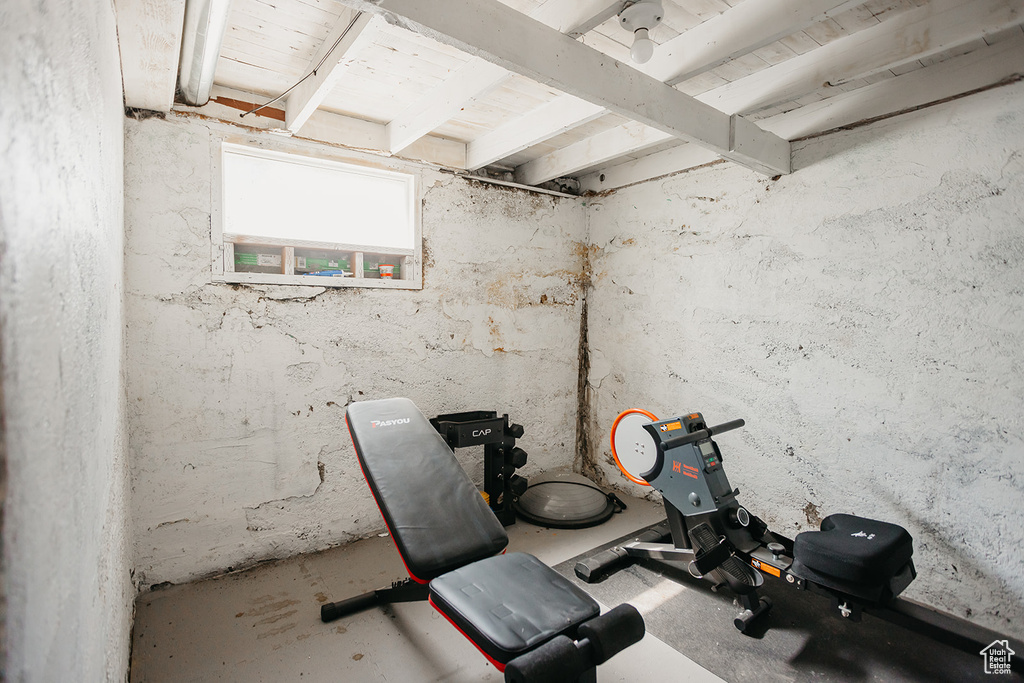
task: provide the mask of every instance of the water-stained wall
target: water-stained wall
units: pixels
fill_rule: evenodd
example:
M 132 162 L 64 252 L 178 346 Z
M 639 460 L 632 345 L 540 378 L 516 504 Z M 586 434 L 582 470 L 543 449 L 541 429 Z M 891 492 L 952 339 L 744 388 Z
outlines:
M 521 444 L 531 455 L 525 474 L 573 464 L 584 215 L 576 201 L 487 186 L 416 168 L 423 191 L 424 278 L 422 291 L 224 285 L 210 283 L 211 161 L 223 138 L 286 149 L 289 143 L 267 135 L 249 138 L 239 129 L 202 120 L 173 117 L 127 122 L 126 189 L 127 368 L 130 445 L 134 468 L 134 508 L 140 585 L 182 581 L 268 558 L 284 557 L 337 544 L 383 529 L 382 522 L 359 470 L 344 421 L 345 406 L 352 401 L 393 396 L 411 397 L 426 415 L 467 410 L 497 410 L 525 426 Z M 476 481 L 483 479 L 479 448 L 458 452 Z
M 348 401 L 392 395 L 409 395 L 428 414 L 473 409 L 506 411 L 525 425 L 529 473 L 573 463 L 577 442 L 591 449 L 589 468 L 607 482 L 629 489 L 611 463 L 607 439 L 612 418 L 625 407 L 645 407 L 661 415 L 701 410 L 712 423 L 743 416 L 748 427 L 721 438 L 729 474 L 747 506 L 787 535 L 811 528 L 831 512 L 850 512 L 901 522 L 914 534 L 919 574 L 908 595 L 1020 636 L 1024 587 L 1015 570 L 1021 564 L 1024 444 L 1021 413 L 1024 256 L 1024 85 L 1015 84 L 904 116 L 795 145 L 795 174 L 771 180 L 725 163 L 577 202 L 482 186 L 423 168 L 424 289 L 411 292 L 215 285 L 210 283 L 211 158 L 220 139 L 244 134 L 229 126 L 183 117 L 128 122 L 126 145 L 127 369 L 139 585 L 181 580 L 320 548 L 376 532 L 382 525 L 360 475 L 342 419 Z M 459 452 L 464 465 L 480 480 L 479 453 Z M 577 370 L 582 359 L 589 380 L 578 393 Z M 250 141 L 268 146 L 289 144 L 263 135 Z M 585 288 L 589 313 L 580 325 Z
M 701 410 L 711 424 L 743 417 L 746 429 L 720 436 L 725 468 L 747 507 L 787 535 L 814 527 L 826 514 L 845 512 L 901 523 L 913 534 L 919 577 L 906 594 L 1020 637 L 1024 634 L 1024 512 L 1024 82 L 897 118 L 795 145 L 794 174 L 772 180 L 724 163 L 588 200 L 589 235 L 594 254 L 589 306 L 591 436 L 598 474 L 626 487 L 611 459 L 607 433 L 617 412 L 630 407 L 647 408 L 662 418 Z

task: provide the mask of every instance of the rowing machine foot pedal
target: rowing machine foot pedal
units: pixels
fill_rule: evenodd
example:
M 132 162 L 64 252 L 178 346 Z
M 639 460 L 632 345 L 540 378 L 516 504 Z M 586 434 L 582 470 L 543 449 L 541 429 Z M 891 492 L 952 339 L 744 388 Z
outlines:
M 769 612 L 772 606 L 772 602 L 770 598 L 766 597 L 761 597 L 755 609 L 744 609 L 734 620 L 734 626 L 742 633 L 746 633 L 751 624 L 759 617 Z

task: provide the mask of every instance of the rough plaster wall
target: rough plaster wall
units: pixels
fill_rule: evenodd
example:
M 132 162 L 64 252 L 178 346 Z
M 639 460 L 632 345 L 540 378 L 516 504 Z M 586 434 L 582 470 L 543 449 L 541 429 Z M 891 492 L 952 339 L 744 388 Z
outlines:
M 800 143 L 795 148 L 795 173 L 773 181 L 727 164 L 714 166 L 590 200 L 588 215 L 595 285 L 589 295 L 593 432 L 598 470 L 616 485 L 629 486 L 612 463 L 607 433 L 618 411 L 643 406 L 663 418 L 700 410 L 711 423 L 745 417 L 746 429 L 720 437 L 728 473 L 747 507 L 787 535 L 813 527 L 829 513 L 849 512 L 905 524 L 914 537 L 918 578 L 906 594 L 1016 636 L 1024 636 L 1024 474 L 1024 355 L 1024 84 L 1019 83 L 870 126 Z
M 127 388 L 140 586 L 181 581 L 270 558 L 320 549 L 379 531 L 384 527 L 359 470 L 343 419 L 349 401 L 404 395 L 415 401 L 426 415 L 466 410 L 498 410 L 526 426 L 522 446 L 531 454 L 525 473 L 572 464 L 575 422 L 580 280 L 585 216 L 575 201 L 492 188 L 423 170 L 424 288 L 419 292 L 210 284 L 211 156 L 224 135 L 240 135 L 239 130 L 195 119 L 128 120 L 126 139 Z M 482 480 L 481 450 L 458 451 L 471 475 Z M 253 144 L 275 145 L 277 138 L 252 137 Z
M 123 104 L 113 8 L 109 0 L 13 0 L 0 3 L 0 145 L 0 327 L 8 490 L 4 513 L 3 566 L 7 602 L 4 681 L 124 681 L 127 670 L 133 599 L 128 514 L 128 470 L 125 441 L 122 324 L 123 250 Z

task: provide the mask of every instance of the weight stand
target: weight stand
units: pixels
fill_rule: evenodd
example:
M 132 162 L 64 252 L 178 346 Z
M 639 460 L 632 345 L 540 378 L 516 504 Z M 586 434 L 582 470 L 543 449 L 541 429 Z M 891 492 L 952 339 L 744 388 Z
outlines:
M 528 455 L 524 450 L 515 446 L 515 441 L 523 436 L 524 430 L 521 425 L 511 423 L 507 414 L 501 417 L 495 411 L 469 411 L 457 413 L 440 415 L 429 420 L 451 449 L 484 445 L 484 492 L 489 506 L 504 527 L 515 523 L 513 501 L 527 489 L 527 479 L 515 474 L 515 470 L 526 464 Z

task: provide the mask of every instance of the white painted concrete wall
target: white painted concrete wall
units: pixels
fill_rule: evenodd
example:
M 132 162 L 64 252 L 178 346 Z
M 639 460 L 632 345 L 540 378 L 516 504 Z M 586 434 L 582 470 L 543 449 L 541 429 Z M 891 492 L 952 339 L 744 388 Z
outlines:
M 12 681 L 123 681 L 127 670 L 134 592 L 129 575 L 132 569 L 122 371 L 123 219 L 123 111 L 119 60 L 112 4 L 101 0 L 6 0 L 0 4 L 0 129 L 3 135 L 0 169 L 0 354 L 2 358 L 3 434 L 8 479 L 3 522 L 3 591 L 6 596 L 5 679 Z
M 918 578 L 906 594 L 1021 638 L 1024 629 L 1024 409 L 1024 82 L 907 115 L 795 145 L 795 174 L 774 181 L 726 164 L 643 184 L 588 203 L 589 236 L 595 250 L 593 287 L 589 300 L 590 375 L 599 469 L 611 482 L 627 485 L 612 462 L 607 433 L 618 411 L 642 406 L 664 417 L 700 410 L 712 424 L 742 416 L 746 429 L 720 437 L 727 471 L 747 507 L 787 535 L 805 529 L 829 513 L 848 512 L 904 524 L 914 536 Z
M 344 407 L 351 401 L 400 395 L 412 398 L 426 415 L 466 410 L 498 410 L 526 426 L 521 444 L 531 455 L 525 474 L 572 464 L 577 400 L 576 388 L 584 214 L 575 201 L 482 186 L 431 171 L 423 171 L 424 288 L 420 291 L 398 291 L 234 286 L 210 283 L 211 158 L 221 139 L 241 130 L 195 119 L 129 121 L 126 138 L 126 192 L 127 368 L 130 444 L 134 469 L 134 512 L 140 585 L 182 581 L 259 561 L 320 549 L 382 530 L 383 524 L 359 470 L 344 421 Z M 480 452 L 458 452 L 478 481 L 483 478 Z M 249 141 L 267 146 L 289 144 L 264 134 Z

